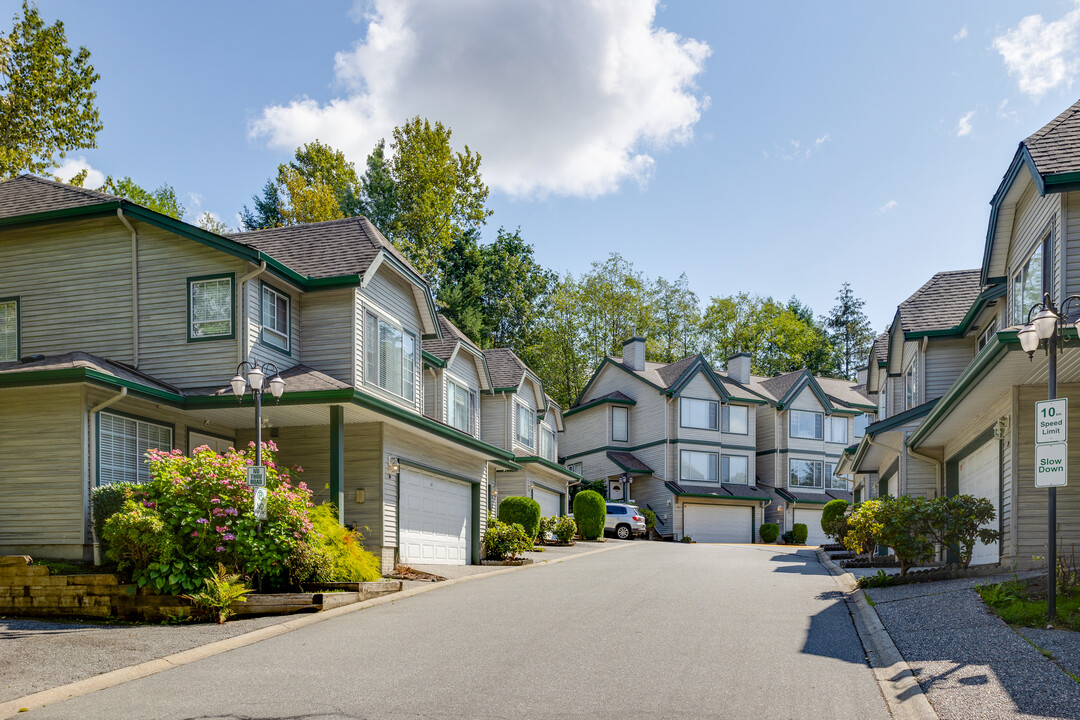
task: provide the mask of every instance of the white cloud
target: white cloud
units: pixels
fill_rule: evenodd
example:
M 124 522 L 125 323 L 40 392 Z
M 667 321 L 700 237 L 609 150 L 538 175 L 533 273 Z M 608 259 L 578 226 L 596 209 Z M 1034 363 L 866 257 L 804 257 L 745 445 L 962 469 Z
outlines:
M 100 188 L 105 183 L 105 174 L 98 170 L 93 168 L 87 161 L 84 155 L 73 158 L 67 157 L 62 165 L 54 169 L 52 174 L 66 182 L 83 170 L 87 170 L 87 175 L 82 186 L 92 189 Z
M 1076 45 L 1078 28 L 1080 24 L 1080 7 L 1075 7 L 1058 20 L 1046 23 L 1041 15 L 1030 15 L 1022 18 L 1019 24 L 994 40 L 993 47 L 1001 54 L 1009 74 L 1018 78 L 1019 89 L 1037 101 L 1048 91 L 1057 87 L 1070 85 L 1077 71 Z
M 804 146 L 800 140 L 792 139 L 785 145 L 774 144 L 772 151 L 764 150 L 763 157 L 767 160 L 773 157 L 786 161 L 801 160 L 809 159 L 814 153 L 831 140 L 830 134 L 826 132 Z
M 968 34 L 968 30 L 965 24 L 953 37 L 954 41 L 958 42 L 966 38 Z
M 967 113 L 958 120 L 956 128 L 956 137 L 963 137 L 969 135 L 972 131 L 971 120 L 978 110 L 972 110 Z
M 626 180 L 646 181 L 655 163 L 654 150 L 688 141 L 709 101 L 694 84 L 711 52 L 709 45 L 654 26 L 657 0 L 550 3 L 543 0 L 472 0 L 467 7 L 438 0 L 376 0 L 371 4 L 358 2 L 351 15 L 366 24 L 366 35 L 351 48 L 336 54 L 334 75 L 343 95 L 323 104 L 308 97 L 265 108 L 250 130 L 252 137 L 264 139 L 272 146 L 289 149 L 317 138 L 343 150 L 359 166 L 379 138 L 389 137 L 393 127 L 416 115 L 442 121 L 452 129 L 454 146 L 466 145 L 482 154 L 484 178 L 494 188 L 517 196 L 556 194 L 594 196 L 615 191 Z
M 1003 119 L 1011 119 L 1015 117 L 1018 111 L 1008 109 L 1009 99 L 1003 99 L 997 108 L 997 116 Z
M 892 199 L 876 210 L 880 214 L 884 214 L 890 212 L 898 206 L 898 201 Z

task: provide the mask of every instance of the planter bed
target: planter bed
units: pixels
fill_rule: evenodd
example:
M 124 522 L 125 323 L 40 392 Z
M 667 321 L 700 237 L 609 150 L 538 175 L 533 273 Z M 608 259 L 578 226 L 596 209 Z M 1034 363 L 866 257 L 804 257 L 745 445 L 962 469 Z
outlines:
M 994 564 L 992 565 L 982 565 L 965 569 L 957 565 L 948 565 L 941 567 L 912 570 L 902 577 L 897 574 L 889 575 L 888 586 L 958 579 L 984 577 L 1001 573 L 1000 565 Z M 858 579 L 858 586 L 862 588 L 872 587 L 871 583 L 876 580 L 873 576 Z M 883 585 L 875 585 L 879 588 Z

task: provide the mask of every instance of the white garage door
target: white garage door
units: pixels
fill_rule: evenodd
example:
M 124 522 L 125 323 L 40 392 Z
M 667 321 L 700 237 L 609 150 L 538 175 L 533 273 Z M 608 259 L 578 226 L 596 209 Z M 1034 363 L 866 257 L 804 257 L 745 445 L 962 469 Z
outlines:
M 995 519 L 983 527 L 991 529 L 998 529 L 999 499 L 999 440 L 991 440 L 959 462 L 958 493 L 989 499 L 995 509 Z M 999 559 L 998 543 L 987 544 L 977 542 L 973 551 L 971 565 L 997 563 Z
M 748 543 L 753 541 L 753 508 L 744 506 L 701 505 L 687 504 L 684 508 L 684 525 L 683 534 L 690 536 L 695 542 L 717 542 Z
M 533 499 L 537 501 L 540 507 L 542 517 L 553 517 L 561 515 L 561 497 L 558 493 L 533 485 Z
M 826 536 L 821 527 L 821 523 L 822 509 L 804 509 L 796 508 L 794 511 L 794 523 L 802 523 L 806 525 L 808 530 L 807 545 L 820 545 L 832 542 L 832 540 Z
M 472 493 L 471 487 L 467 484 L 420 473 L 403 467 L 400 471 L 399 531 L 399 551 L 402 563 L 468 565 L 471 560 L 471 544 L 470 540 Z

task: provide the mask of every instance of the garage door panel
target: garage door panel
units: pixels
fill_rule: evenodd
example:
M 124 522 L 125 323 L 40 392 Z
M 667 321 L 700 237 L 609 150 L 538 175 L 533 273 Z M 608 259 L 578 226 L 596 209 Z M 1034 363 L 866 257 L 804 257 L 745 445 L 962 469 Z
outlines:
M 982 527 L 997 530 L 1000 511 L 999 500 L 1000 465 L 998 440 L 991 440 L 958 462 L 958 493 L 988 499 L 993 504 L 995 511 L 995 520 Z M 996 563 L 1000 560 L 998 543 L 985 544 L 978 541 L 972 553 L 971 565 L 988 564 Z
M 399 550 L 402 562 L 437 564 L 464 564 L 469 562 L 472 488 L 467 484 L 427 475 L 403 468 L 400 475 L 401 503 Z
M 533 498 L 540 506 L 542 517 L 551 517 L 561 515 L 561 496 L 557 493 L 548 490 L 534 485 L 532 490 L 533 494 Z
M 684 526 L 683 533 L 698 542 L 720 542 L 743 543 L 753 542 L 753 508 L 745 506 L 734 506 L 687 504 L 684 508 Z
M 827 537 L 821 527 L 822 509 L 806 509 L 796 508 L 794 511 L 794 523 L 802 523 L 806 525 L 808 530 L 807 545 L 821 545 L 832 541 Z

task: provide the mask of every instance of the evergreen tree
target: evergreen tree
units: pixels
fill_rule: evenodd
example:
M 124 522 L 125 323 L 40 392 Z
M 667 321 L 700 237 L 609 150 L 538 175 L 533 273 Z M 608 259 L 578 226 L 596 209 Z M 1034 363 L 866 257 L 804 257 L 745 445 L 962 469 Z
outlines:
M 865 301 L 855 296 L 848 282 L 844 282 L 840 291 L 836 297 L 837 303 L 825 319 L 831 342 L 835 346 L 838 358 L 838 369 L 841 375 L 850 380 L 856 379 L 857 369 L 868 355 L 875 337 L 869 319 L 863 311 Z

